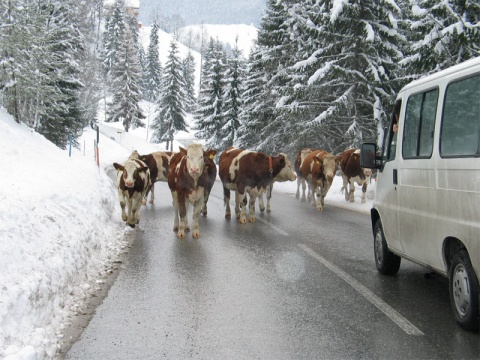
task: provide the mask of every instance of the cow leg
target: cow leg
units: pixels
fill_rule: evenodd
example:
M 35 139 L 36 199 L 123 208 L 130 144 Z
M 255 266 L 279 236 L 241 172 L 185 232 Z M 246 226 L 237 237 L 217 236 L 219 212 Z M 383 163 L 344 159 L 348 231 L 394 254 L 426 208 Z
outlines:
M 126 212 L 125 209 L 127 205 L 127 200 L 123 193 L 123 191 L 119 191 L 119 195 L 121 210 L 122 220 L 126 222 L 128 217 Z
M 259 208 L 261 212 L 264 212 L 265 210 L 265 206 L 263 197 L 263 193 L 265 192 L 261 191 L 258 196 L 259 202 Z
M 349 183 L 349 187 L 348 191 L 349 195 L 349 202 L 355 202 L 354 194 L 355 190 L 355 182 L 352 180 L 350 180 Z
M 205 192 L 203 204 L 201 211 L 201 212 L 203 216 L 207 216 L 207 204 L 209 196 L 209 192 Z
M 345 200 L 348 201 L 350 200 L 349 193 L 350 193 L 349 188 L 349 183 L 348 179 L 346 175 L 342 174 L 343 186 L 343 188 L 342 188 L 344 192 Z
M 251 190 L 249 193 L 250 198 L 249 201 L 249 213 L 248 220 L 251 222 L 255 222 L 255 203 L 259 192 L 256 190 Z
M 190 203 L 187 199 L 185 202 L 186 213 L 185 216 L 185 221 L 184 219 L 185 225 L 185 232 L 189 232 L 190 230 L 189 224 L 188 221 L 188 212 L 190 205 Z
M 230 190 L 228 189 L 224 186 L 224 204 L 226 208 L 225 217 L 226 219 L 230 219 L 231 218 L 230 199 Z
M 362 186 L 362 192 L 361 203 L 366 203 L 366 195 L 368 184 L 366 179 Z
M 130 227 L 134 228 L 135 226 L 135 221 L 133 209 L 133 202 L 132 198 L 128 198 L 127 205 L 127 223 Z
M 155 184 L 152 184 L 151 189 L 150 201 L 148 202 L 151 204 L 153 204 L 155 199 L 154 194 L 154 190 Z
M 316 191 L 316 195 L 317 199 L 316 203 L 316 207 L 318 211 L 323 211 L 324 200 L 322 196 L 322 188 L 320 187 L 318 187 Z
M 173 191 L 171 192 L 172 196 L 172 202 L 174 209 L 174 225 L 173 230 L 176 234 L 178 232 L 179 224 L 179 208 L 177 192 L 175 191 Z
M 177 235 L 178 238 L 184 238 L 185 236 L 185 228 L 187 211 L 186 210 L 186 200 L 184 194 L 178 194 L 177 192 L 179 211 L 179 225 Z
M 267 199 L 267 213 L 271 213 L 271 209 L 270 204 L 271 194 L 269 197 L 268 193 L 266 197 Z
M 302 188 L 302 195 L 301 202 L 306 202 L 306 189 L 307 185 L 305 179 L 300 179 Z
M 194 238 L 198 238 L 200 237 L 199 226 L 199 218 L 202 208 L 204 204 L 204 198 L 202 197 L 195 202 L 193 210 L 193 226 L 192 237 Z
M 141 204 L 145 194 L 140 193 L 133 195 L 132 202 L 132 215 L 134 222 L 134 224 L 139 224 L 140 220 Z
M 246 224 L 247 220 L 246 219 L 246 205 L 244 202 L 246 195 L 245 189 L 241 194 L 239 189 L 236 192 L 236 197 L 238 200 L 238 204 L 240 208 L 239 212 L 237 215 L 237 217 L 242 224 Z
M 241 197 L 238 192 L 237 190 L 235 193 L 235 211 L 237 219 L 240 219 L 242 208 L 244 209 L 247 205 L 247 202 L 246 193 L 244 197 Z

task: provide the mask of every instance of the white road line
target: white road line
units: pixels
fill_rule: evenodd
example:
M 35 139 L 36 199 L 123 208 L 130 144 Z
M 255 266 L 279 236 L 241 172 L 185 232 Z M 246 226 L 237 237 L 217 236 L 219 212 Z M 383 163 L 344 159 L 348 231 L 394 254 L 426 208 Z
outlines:
M 350 285 L 369 301 L 374 305 L 393 321 L 405 332 L 409 335 L 416 335 L 414 336 L 424 335 L 424 333 L 377 296 L 368 289 L 344 271 L 324 258 L 308 246 L 304 244 L 298 244 L 303 250 L 315 258 Z
M 282 229 L 271 223 L 260 217 L 256 216 L 255 217 L 256 221 L 260 221 L 264 223 L 270 227 L 274 230 L 282 235 L 287 236 L 289 236 L 289 234 Z

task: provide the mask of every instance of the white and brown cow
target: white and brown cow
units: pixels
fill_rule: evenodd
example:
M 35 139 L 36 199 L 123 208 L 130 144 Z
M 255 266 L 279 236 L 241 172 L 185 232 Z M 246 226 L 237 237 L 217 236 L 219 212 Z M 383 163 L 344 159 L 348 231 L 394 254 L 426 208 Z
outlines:
M 147 165 L 139 159 L 129 159 L 122 165 L 115 163 L 113 165 L 117 171 L 117 184 L 120 203 L 122 211 L 122 220 L 127 222 L 127 224 L 133 228 L 140 222 L 140 213 L 141 203 L 151 182 L 150 177 L 150 171 Z M 125 211 L 125 207 L 127 207 L 127 212 Z
M 362 187 L 362 193 L 361 202 L 366 203 L 366 192 L 372 173 L 371 169 L 362 168 L 360 165 L 360 149 L 356 149 L 348 149 L 337 156 L 337 161 L 340 165 L 343 181 L 343 188 L 345 192 L 345 201 L 354 202 L 355 183 Z
M 230 147 L 220 154 L 219 165 L 219 175 L 223 184 L 224 192 L 224 201 L 226 208 L 225 218 L 229 219 L 231 217 L 230 200 L 230 193 L 232 189 L 236 193 L 235 202 L 235 210 L 237 217 L 242 224 L 247 222 L 245 198 L 247 193 L 250 195 L 249 210 L 249 221 L 255 221 L 255 202 L 258 195 L 267 190 L 268 186 L 272 185 L 275 177 L 286 167 L 286 160 L 285 155 L 269 156 L 261 152 L 251 151 Z
M 285 167 L 281 170 L 279 174 L 273 178 L 273 182 L 278 182 L 295 181 L 297 177 L 293 169 L 292 163 L 289 159 L 287 154 L 283 153 L 278 154 L 285 156 L 285 163 L 286 161 Z M 271 207 L 270 203 L 273 186 L 272 182 L 272 186 L 268 186 L 265 190 L 260 192 L 258 197 L 259 201 L 259 207 L 261 212 L 265 212 L 265 207 L 263 198 L 263 194 L 266 193 L 267 204 L 266 208 L 268 213 L 272 212 L 271 211 Z
M 322 150 L 314 150 L 306 156 L 301 166 L 301 173 L 308 183 L 309 190 L 307 198 L 307 202 L 317 206 L 317 210 L 322 211 L 324 206 L 324 200 L 332 184 L 337 168 L 337 163 L 335 157 L 326 151 Z M 315 203 L 315 196 L 316 198 L 316 205 Z
M 205 190 L 208 186 L 208 175 L 204 170 L 204 166 L 206 153 L 200 144 L 191 144 L 185 149 L 180 147 L 180 152 L 175 154 L 170 163 L 170 167 L 168 177 L 168 184 L 171 191 L 175 214 L 174 223 L 174 230 L 177 234 L 178 238 L 185 238 L 185 231 L 189 231 L 187 212 L 189 204 L 193 204 L 193 227 L 192 236 L 197 239 L 200 235 L 199 228 L 199 216 L 204 204 Z
M 168 173 L 170 161 L 174 153 L 166 151 L 167 152 L 159 151 L 144 155 L 140 155 L 135 149 L 129 158 L 137 158 L 144 162 L 148 166 L 150 170 L 151 180 L 151 184 L 147 190 L 145 197 L 141 203 L 145 204 L 149 193 L 150 193 L 150 199 L 149 203 L 153 204 L 155 199 L 154 190 L 155 182 L 161 181 L 162 182 L 167 182 L 168 177 Z
M 294 164 L 294 168 L 297 175 L 297 185 L 296 198 L 299 199 L 300 197 L 300 185 L 302 188 L 302 194 L 301 201 L 304 202 L 306 201 L 306 195 L 305 193 L 307 185 L 306 184 L 306 180 L 302 175 L 301 170 L 300 170 L 303 162 L 306 156 L 311 153 L 314 149 L 308 148 L 304 148 L 299 151 L 296 156 Z

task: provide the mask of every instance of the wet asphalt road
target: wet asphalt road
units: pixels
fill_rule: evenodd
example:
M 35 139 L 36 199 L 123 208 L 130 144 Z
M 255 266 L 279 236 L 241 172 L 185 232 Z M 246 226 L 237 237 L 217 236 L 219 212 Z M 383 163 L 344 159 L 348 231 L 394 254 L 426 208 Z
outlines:
M 373 259 L 372 238 L 368 215 L 329 206 L 327 196 L 325 209 L 322 213 L 294 198 L 293 194 L 273 194 L 271 214 L 258 214 L 256 223 L 241 224 L 235 219 L 225 221 L 221 185 L 217 181 L 209 201 L 208 216 L 200 219 L 201 239 L 192 239 L 190 232 L 184 240 L 179 240 L 173 232 L 173 209 L 166 183 L 156 183 L 156 203 L 142 208 L 141 231 L 134 231 L 135 239 L 115 282 L 81 337 L 68 352 L 66 359 L 354 359 L 480 359 L 480 336 L 463 331 L 455 323 L 450 309 L 447 280 L 439 276 L 425 279 L 426 269 L 404 260 L 397 276 L 388 278 L 377 273 Z

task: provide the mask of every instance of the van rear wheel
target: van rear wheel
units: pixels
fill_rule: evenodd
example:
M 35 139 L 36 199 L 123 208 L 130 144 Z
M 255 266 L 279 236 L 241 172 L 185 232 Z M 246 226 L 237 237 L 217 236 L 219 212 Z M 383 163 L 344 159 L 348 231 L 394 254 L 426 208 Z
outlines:
M 473 270 L 468 254 L 465 249 L 461 249 L 453 256 L 449 272 L 449 287 L 451 303 L 455 317 L 458 323 L 464 328 L 471 331 L 479 331 L 479 283 Z
M 375 261 L 377 269 L 381 274 L 388 275 L 393 275 L 397 273 L 400 267 L 401 258 L 389 251 L 385 238 L 382 225 L 381 220 L 377 220 L 375 224 L 374 231 L 374 249 Z

